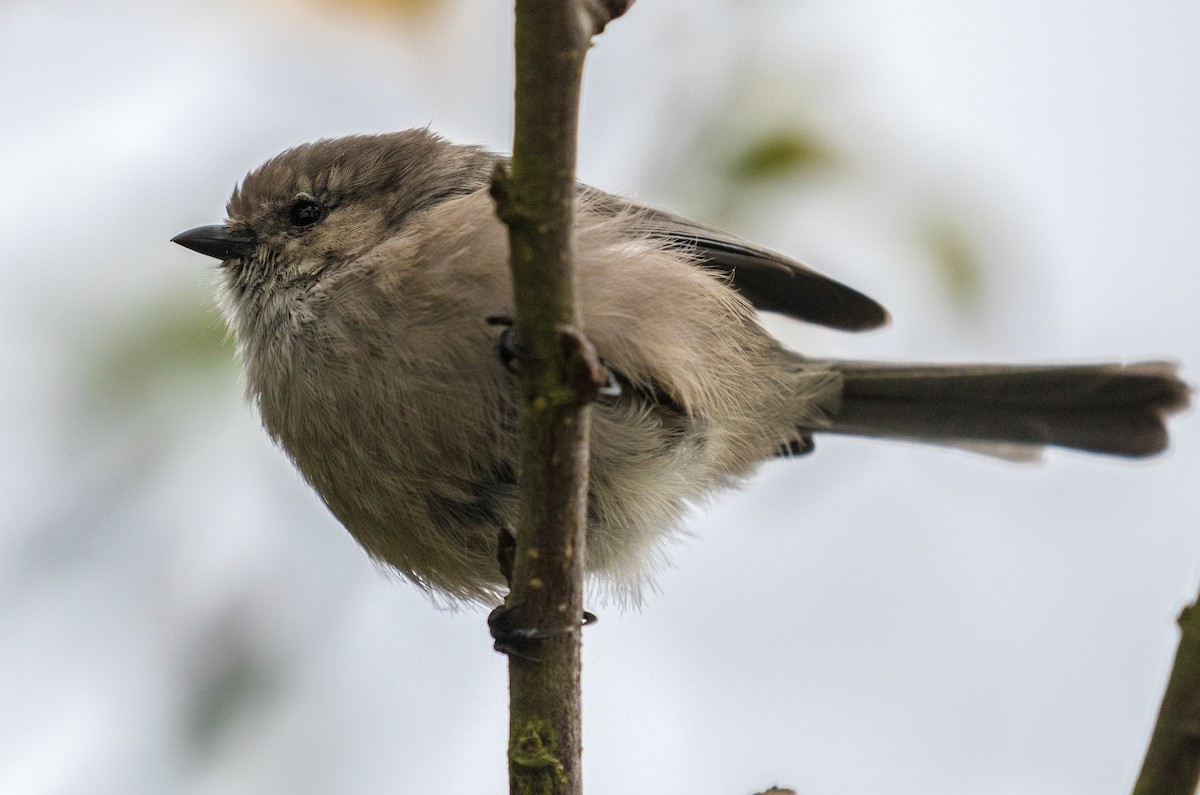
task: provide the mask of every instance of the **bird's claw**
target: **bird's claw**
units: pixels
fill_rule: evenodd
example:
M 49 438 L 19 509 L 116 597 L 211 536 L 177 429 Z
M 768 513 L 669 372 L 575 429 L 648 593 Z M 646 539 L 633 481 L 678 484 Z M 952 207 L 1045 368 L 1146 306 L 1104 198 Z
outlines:
M 503 604 L 493 609 L 489 615 L 487 621 L 494 643 L 494 649 L 498 652 L 531 662 L 540 662 L 540 658 L 531 653 L 539 641 L 571 632 L 576 628 L 572 626 L 546 627 L 533 626 L 527 614 L 529 610 L 522 604 L 510 606 Z M 598 617 L 593 613 L 584 610 L 580 626 L 587 626 L 598 622 Z

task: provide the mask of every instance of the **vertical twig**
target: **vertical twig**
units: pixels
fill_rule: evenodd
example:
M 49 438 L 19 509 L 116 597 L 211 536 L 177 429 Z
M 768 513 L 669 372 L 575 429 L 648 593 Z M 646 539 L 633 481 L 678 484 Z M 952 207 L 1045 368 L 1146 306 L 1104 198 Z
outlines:
M 1193 795 L 1200 777 L 1200 609 L 1198 601 L 1183 610 L 1178 620 L 1181 637 L 1154 731 L 1137 781 L 1133 791 L 1134 795 Z
M 516 0 L 516 112 L 511 174 L 499 168 L 492 184 L 499 214 L 509 228 L 513 275 L 515 328 L 522 354 L 519 382 L 521 393 L 521 442 L 518 535 L 507 608 L 523 627 L 541 636 L 529 656 L 510 655 L 510 792 L 581 794 L 580 749 L 580 627 L 583 615 L 582 579 L 587 502 L 588 405 L 595 396 L 600 374 L 594 355 L 579 332 L 572 263 L 571 235 L 578 110 L 584 60 L 591 38 L 628 7 L 632 0 Z

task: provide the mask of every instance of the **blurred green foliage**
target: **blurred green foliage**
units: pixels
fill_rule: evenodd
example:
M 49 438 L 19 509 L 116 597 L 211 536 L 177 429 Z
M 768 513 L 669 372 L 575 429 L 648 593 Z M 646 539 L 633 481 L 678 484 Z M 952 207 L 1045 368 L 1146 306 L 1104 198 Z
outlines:
M 984 286 L 983 266 L 976 243 L 960 221 L 952 216 L 935 212 L 928 215 L 919 226 L 919 237 L 928 255 L 938 281 L 945 289 L 952 303 L 959 308 L 968 309 L 978 306 L 983 296 Z
M 835 162 L 832 150 L 815 134 L 801 129 L 790 128 L 773 130 L 745 140 L 731 152 L 725 170 L 730 181 L 737 183 L 752 183 L 799 178 L 812 169 L 826 167 Z
M 236 379 L 234 348 L 219 312 L 211 300 L 203 300 L 192 294 L 163 296 L 161 302 L 145 308 L 110 333 L 99 335 L 101 350 L 89 360 L 95 363 L 91 380 L 97 397 L 103 399 L 120 399 L 125 396 L 143 394 L 165 381 L 183 375 L 218 380 L 223 375 L 231 381 Z
M 449 4 L 444 0 L 320 0 L 320 4 L 333 11 L 347 11 L 364 16 L 386 15 L 403 17 L 408 21 L 425 16 Z

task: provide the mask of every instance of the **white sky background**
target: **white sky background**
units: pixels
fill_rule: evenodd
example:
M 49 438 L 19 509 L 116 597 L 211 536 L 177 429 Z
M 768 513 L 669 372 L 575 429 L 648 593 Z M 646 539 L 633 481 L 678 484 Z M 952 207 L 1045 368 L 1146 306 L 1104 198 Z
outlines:
M 196 313 L 208 300 L 211 265 L 166 241 L 183 228 L 217 221 L 234 181 L 273 152 L 315 137 L 429 124 L 452 138 L 507 148 L 511 115 L 509 4 L 459 2 L 405 28 L 299 3 L 136 3 L 10 2 L 0 14 L 0 261 L 7 287 L 0 294 L 0 506 L 0 793 L 505 792 L 505 661 L 491 652 L 481 612 L 447 613 L 372 567 L 259 431 L 230 366 L 189 373 L 163 365 L 119 396 L 98 393 L 112 340 L 146 332 L 147 312 Z M 1175 450 L 1135 465 L 1058 452 L 1027 468 L 953 452 L 851 440 L 820 440 L 813 458 L 768 465 L 749 487 L 695 518 L 641 613 L 607 608 L 585 638 L 585 782 L 589 792 L 749 793 L 775 782 L 816 793 L 1122 793 L 1133 783 L 1175 645 L 1174 614 L 1195 595 L 1200 558 L 1200 429 L 1191 414 L 1173 423 Z M 643 0 L 601 39 L 589 62 L 579 174 L 596 185 L 699 214 L 717 205 L 704 162 L 687 175 L 676 147 L 727 105 L 728 130 L 749 129 L 761 115 L 814 124 L 842 155 L 840 177 L 755 193 L 738 207 L 736 231 L 789 252 L 882 300 L 895 316 L 891 329 L 857 338 L 772 322 L 799 349 L 864 357 L 1058 361 L 1171 357 L 1193 381 L 1200 359 L 1200 8 L 1194 2 L 740 2 Z M 973 312 L 952 305 L 915 240 L 914 222 L 928 206 L 951 209 L 977 242 L 985 292 Z

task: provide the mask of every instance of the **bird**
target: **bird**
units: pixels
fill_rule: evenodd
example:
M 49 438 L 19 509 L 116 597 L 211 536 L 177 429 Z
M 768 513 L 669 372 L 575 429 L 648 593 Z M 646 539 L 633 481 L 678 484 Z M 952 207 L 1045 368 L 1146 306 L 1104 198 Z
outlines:
M 290 148 L 246 175 L 227 203 L 225 222 L 183 231 L 172 242 L 219 260 L 219 300 L 235 341 L 249 397 L 267 431 L 336 517 L 371 556 L 448 602 L 496 603 L 506 585 L 496 562 L 497 529 L 516 522 L 519 398 L 501 319 L 513 313 L 508 241 L 489 190 L 494 169 L 505 158 L 483 147 L 457 144 L 423 129 L 324 139 Z M 598 397 L 592 413 L 585 563 L 590 578 L 605 594 L 637 602 L 690 508 L 741 484 L 766 460 L 809 456 L 821 434 L 835 434 L 917 441 L 1024 459 L 1049 446 L 1133 459 L 1160 453 L 1168 444 L 1165 418 L 1188 405 L 1190 391 L 1170 361 L 1068 365 L 902 364 L 810 358 L 786 348 L 762 327 L 761 313 L 773 313 L 841 331 L 873 330 L 889 321 L 887 310 L 866 295 L 781 254 L 701 223 L 579 183 L 574 194 L 573 239 L 581 329 L 617 386 Z

